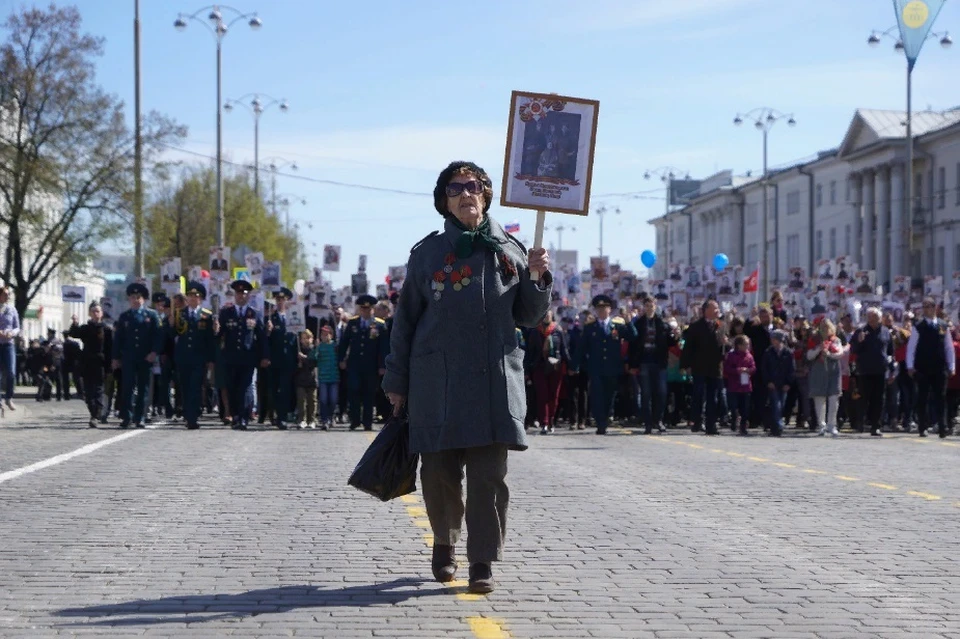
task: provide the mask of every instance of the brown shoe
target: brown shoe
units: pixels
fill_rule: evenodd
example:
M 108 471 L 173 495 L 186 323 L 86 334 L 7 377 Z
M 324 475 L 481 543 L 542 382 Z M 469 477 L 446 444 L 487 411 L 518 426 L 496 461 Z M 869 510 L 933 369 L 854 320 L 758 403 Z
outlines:
M 483 563 L 476 563 L 470 566 L 468 589 L 470 593 L 477 594 L 487 594 L 492 592 L 495 588 L 495 583 L 492 576 L 491 565 Z
M 436 580 L 441 583 L 447 583 L 453 581 L 458 566 L 456 562 L 454 545 L 442 545 L 436 544 L 433 546 L 432 565 L 433 574 Z

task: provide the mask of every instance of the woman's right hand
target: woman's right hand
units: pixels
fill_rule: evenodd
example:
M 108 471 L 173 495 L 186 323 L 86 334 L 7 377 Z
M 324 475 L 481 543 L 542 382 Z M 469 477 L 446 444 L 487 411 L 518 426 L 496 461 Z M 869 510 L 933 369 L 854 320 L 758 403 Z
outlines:
M 406 401 L 406 396 L 396 393 L 388 392 L 386 395 L 393 408 L 393 416 L 399 416 L 400 412 Z

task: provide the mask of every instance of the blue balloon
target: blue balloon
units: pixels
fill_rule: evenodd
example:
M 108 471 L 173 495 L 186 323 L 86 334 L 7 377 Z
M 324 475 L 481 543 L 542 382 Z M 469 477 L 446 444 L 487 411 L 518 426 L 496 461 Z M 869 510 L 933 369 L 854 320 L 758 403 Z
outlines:
M 729 263 L 729 259 L 726 254 L 722 253 L 717 253 L 714 258 L 713 263 L 715 270 L 721 271 L 726 268 Z
M 655 264 L 657 259 L 656 255 L 653 251 L 649 250 L 644 250 L 641 254 L 641 261 L 644 266 L 648 268 L 652 268 Z

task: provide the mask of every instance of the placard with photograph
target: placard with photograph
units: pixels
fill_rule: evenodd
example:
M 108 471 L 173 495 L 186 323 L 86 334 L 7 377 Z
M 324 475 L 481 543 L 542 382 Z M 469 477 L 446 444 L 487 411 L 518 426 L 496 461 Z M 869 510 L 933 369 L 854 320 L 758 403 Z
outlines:
M 684 284 L 685 288 L 693 295 L 697 295 L 702 289 L 703 284 L 700 269 L 694 266 L 688 266 L 686 269 Z
M 671 280 L 651 280 L 650 285 L 651 293 L 654 298 L 659 304 L 664 305 L 670 298 L 671 284 Z
M 278 292 L 281 287 L 281 262 L 264 261 L 262 265 L 261 284 L 260 288 L 271 293 Z
M 366 273 L 367 265 L 367 255 L 360 255 L 358 262 L 358 273 L 362 274 Z
M 193 265 L 188 268 L 187 274 L 190 281 L 200 282 L 205 279 L 209 279 L 209 272 L 207 278 L 204 278 L 203 275 L 204 267 L 200 265 Z
M 789 273 L 789 280 L 786 289 L 794 291 L 803 291 L 806 287 L 806 281 L 805 270 L 801 267 L 790 267 L 788 271 Z
M 212 279 L 227 280 L 230 276 L 230 247 L 211 247 L 209 253 L 209 271 Z
M 875 271 L 871 270 L 860 270 L 855 273 L 854 290 L 859 295 L 875 295 Z
M 599 107 L 599 101 L 548 94 L 512 91 L 500 205 L 539 210 L 584 215 L 588 214 Z
M 938 275 L 934 276 L 928 275 L 924 277 L 924 295 L 939 298 L 943 295 L 943 277 Z
M 366 274 L 361 273 L 351 275 L 351 294 L 355 297 L 367 294 L 369 286 Z
M 61 288 L 62 301 L 72 303 L 86 303 L 86 298 L 85 287 L 81 286 L 62 285 Z
M 676 262 L 670 264 L 669 271 L 669 280 L 679 282 L 683 280 L 683 267 L 682 263 Z
M 821 281 L 831 281 L 835 278 L 834 263 L 832 259 L 821 259 L 817 261 L 817 279 Z
M 388 288 L 386 284 L 376 284 L 376 294 L 377 298 L 382 300 L 384 299 L 388 299 L 389 295 Z
M 247 253 L 244 259 L 249 281 L 255 286 L 260 286 L 262 283 L 262 270 L 264 262 L 264 256 L 262 252 Z
M 341 246 L 337 245 L 325 245 L 323 251 L 323 263 L 322 267 L 323 271 L 339 272 L 340 268 L 341 252 Z
M 390 291 L 399 291 L 402 287 L 404 281 L 406 277 L 406 265 L 401 265 L 397 266 L 392 266 L 388 267 L 389 287 Z
M 604 281 L 610 279 L 611 275 L 609 256 L 596 256 L 590 258 L 591 278 L 594 281 Z
M 179 281 L 181 274 L 181 257 L 170 257 L 162 259 L 160 264 L 161 278 L 161 283 L 166 284 L 166 283 Z
M 286 311 L 286 324 L 287 330 L 298 334 L 307 328 L 305 309 L 303 304 L 299 302 L 293 302 L 287 304 Z
M 892 300 L 906 304 L 910 300 L 911 279 L 909 276 L 901 275 L 895 275 L 893 278 L 893 288 L 890 295 Z
M 850 256 L 841 256 L 836 259 L 836 280 L 841 283 L 846 283 L 850 281 L 856 270 L 856 264 L 854 264 Z
M 672 292 L 669 307 L 671 314 L 678 317 L 686 317 L 688 311 L 689 299 L 687 292 L 684 290 L 676 290 Z

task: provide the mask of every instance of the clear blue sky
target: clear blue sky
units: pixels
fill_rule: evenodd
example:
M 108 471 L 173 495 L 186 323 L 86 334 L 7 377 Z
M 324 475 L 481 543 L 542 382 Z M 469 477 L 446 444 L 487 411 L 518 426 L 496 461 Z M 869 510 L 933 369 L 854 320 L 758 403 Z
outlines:
M 449 3 L 432 0 L 341 2 L 313 0 L 234 0 L 241 11 L 258 11 L 265 26 L 255 33 L 240 21 L 224 39 L 224 98 L 259 92 L 290 100 L 290 112 L 272 109 L 261 118 L 261 157 L 278 156 L 297 161 L 302 176 L 425 193 L 431 192 L 438 171 L 452 159 L 473 159 L 500 181 L 510 90 L 519 89 L 599 99 L 601 105 L 592 204 L 621 208 L 605 222 L 604 251 L 626 268 L 639 269 L 639 252 L 653 245 L 653 230 L 646 222 L 664 211 L 662 183 L 643 179 L 644 170 L 671 164 L 701 178 L 721 169 L 760 170 L 761 136 L 751 127 L 733 128 L 734 114 L 762 105 L 796 114 L 796 129 L 777 124 L 771 136 L 770 165 L 783 164 L 838 145 L 857 107 L 904 109 L 904 62 L 886 41 L 878 50 L 865 45 L 869 32 L 896 24 L 891 0 L 544 0 Z M 404 263 L 410 246 L 440 224 L 430 197 L 389 194 L 280 177 L 278 190 L 307 199 L 290 210 L 294 220 L 313 223 L 305 242 L 315 256 L 324 243 L 343 244 L 345 269 L 334 282 L 346 284 L 360 253 L 369 254 L 371 279 L 379 282 L 388 265 Z M 208 31 L 195 22 L 182 34 L 171 26 L 179 11 L 194 12 L 202 3 L 176 0 L 142 0 L 143 107 L 167 113 L 189 127 L 188 150 L 215 155 L 215 45 Z M 85 29 L 106 38 L 106 54 L 99 63 L 99 82 L 133 105 L 133 0 L 80 0 Z M 914 105 L 942 109 L 959 105 L 960 44 L 948 52 L 928 41 L 914 74 Z M 249 113 L 239 109 L 224 115 L 224 154 L 233 161 L 253 163 L 253 125 Z M 577 227 L 563 234 L 563 249 L 579 249 L 581 268 L 598 249 L 598 218 L 550 215 L 547 223 Z M 520 220 L 522 239 L 533 240 L 534 213 L 495 206 L 492 213 L 501 222 Z M 948 1 L 934 28 L 960 34 L 960 1 Z M 0 0 L 4 15 L 20 3 Z M 649 191 L 643 198 L 608 195 Z M 556 243 L 557 233 L 548 230 L 545 243 Z

